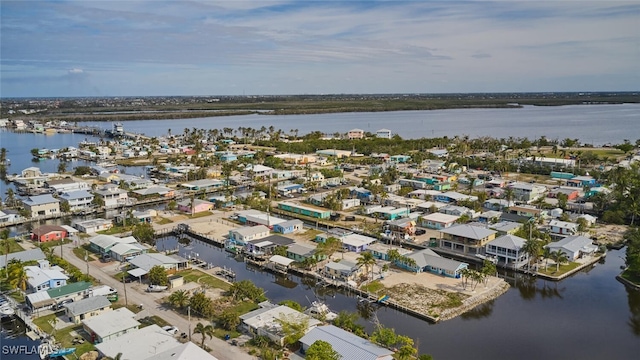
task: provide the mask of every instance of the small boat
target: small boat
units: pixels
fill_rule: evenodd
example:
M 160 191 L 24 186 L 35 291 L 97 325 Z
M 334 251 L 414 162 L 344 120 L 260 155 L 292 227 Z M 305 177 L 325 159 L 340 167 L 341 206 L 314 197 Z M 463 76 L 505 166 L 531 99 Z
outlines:
M 386 301 L 390 298 L 388 295 L 384 295 L 380 297 L 379 297 L 377 301 L 380 303 L 384 303 Z
M 0 315 L 3 317 L 7 317 L 15 314 L 15 312 L 13 308 L 9 305 L 7 304 L 0 307 Z
M 168 287 L 167 286 L 155 285 L 149 285 L 149 287 L 145 290 L 148 292 L 161 292 L 167 290 Z
M 63 356 L 68 355 L 75 352 L 75 348 L 64 348 L 56 350 L 48 354 L 49 358 L 53 358 Z
M 336 319 L 338 315 L 330 310 L 326 304 L 318 301 L 313 301 L 311 307 L 310 307 L 304 311 L 304 314 L 311 316 L 315 318 L 322 318 L 329 321 L 332 321 Z

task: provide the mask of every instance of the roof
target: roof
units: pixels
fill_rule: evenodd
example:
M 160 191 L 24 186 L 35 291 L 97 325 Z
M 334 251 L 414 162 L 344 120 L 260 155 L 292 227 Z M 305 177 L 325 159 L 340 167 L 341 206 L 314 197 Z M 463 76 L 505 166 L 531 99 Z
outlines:
M 315 247 L 310 246 L 302 244 L 296 244 L 293 244 L 288 247 L 287 252 L 298 255 L 303 256 L 312 255 L 315 251 Z
M 454 222 L 460 218 L 460 217 L 456 215 L 452 215 L 441 213 L 436 212 L 428 215 L 423 216 L 423 220 L 426 220 L 441 223 L 450 223 Z
M 449 228 L 440 230 L 440 232 L 457 236 L 478 240 L 485 238 L 493 234 L 496 234 L 496 231 L 478 227 L 463 224 L 461 225 L 453 226 Z
M 278 255 L 274 255 L 268 259 L 270 260 L 268 261 L 272 262 L 285 266 L 289 266 L 295 260 Z
M 170 334 L 157 325 L 155 324 L 130 332 L 96 345 L 99 352 L 112 358 L 116 357 L 118 353 L 122 353 L 121 359 L 141 360 L 152 359 L 156 359 L 156 355 L 162 354 L 166 357 L 165 353 L 180 346 L 180 342 Z
M 254 226 L 249 226 L 238 228 L 230 231 L 233 233 L 236 233 L 244 237 L 249 236 L 260 234 L 266 232 L 268 233 L 270 231 L 269 228 L 263 225 L 258 225 Z
M 266 166 L 258 164 L 252 167 L 252 171 L 255 172 L 259 172 L 272 171 L 273 169 L 273 168 Z
M 569 236 L 559 241 L 550 243 L 545 246 L 551 250 L 556 249 L 565 249 L 568 251 L 575 253 L 581 250 L 586 249 L 593 250 L 597 249 L 597 246 L 593 245 L 593 241 L 589 238 L 579 235 L 575 236 Z
M 342 243 L 348 245 L 356 247 L 373 243 L 377 241 L 377 239 L 371 237 L 358 234 L 350 234 L 341 238 L 342 242 Z
M 132 252 L 137 252 L 141 251 L 145 249 L 144 247 L 138 244 L 127 244 L 121 243 L 113 246 L 110 250 L 110 252 L 120 255 L 125 255 L 129 252 L 134 251 Z
M 34 310 L 35 309 L 51 305 L 56 304 L 56 301 L 50 297 L 47 291 L 42 291 L 34 293 L 28 294 L 27 293 L 26 297 Z
M 69 303 L 64 305 L 73 316 L 78 316 L 93 311 L 101 309 L 106 307 L 110 307 L 111 303 L 106 296 L 92 296 L 75 302 Z
M 562 221 L 554 219 L 549 222 L 549 226 L 562 228 L 575 229 L 579 226 L 577 223 Z
M 131 237 L 119 238 L 115 236 L 102 234 L 94 237 L 90 239 L 90 243 L 94 244 L 100 248 L 105 249 L 115 245 L 116 244 L 120 244 L 122 243 L 129 244 L 137 242 L 136 238 Z
M 301 220 L 297 219 L 293 219 L 277 224 L 275 224 L 274 227 L 276 226 L 284 228 L 291 226 L 293 226 L 303 224 L 303 223 Z
M 518 229 L 523 225 L 520 223 L 508 221 L 501 221 L 494 224 L 487 226 L 491 229 L 501 232 L 509 232 L 509 231 Z
M 507 249 L 517 250 L 521 249 L 524 245 L 526 240 L 517 236 L 513 235 L 503 235 L 489 242 L 487 245 L 491 245 Z
M 60 226 L 54 225 L 43 225 L 33 230 L 32 233 L 37 236 L 39 236 L 47 234 L 47 233 L 60 231 L 61 232 L 66 232 L 68 231 L 64 228 Z
M 152 355 L 153 360 L 217 360 L 217 358 L 212 355 L 201 348 L 197 345 L 192 342 L 186 342 L 175 347 L 168 349 L 164 352 Z
M 245 324 L 253 328 L 265 328 L 269 329 L 271 333 L 279 333 L 282 325 L 275 320 L 280 319 L 283 317 L 294 317 L 298 319 L 308 319 L 308 326 L 311 327 L 315 326 L 321 323 L 321 322 L 305 314 L 284 305 L 278 305 L 280 306 L 270 307 L 266 310 L 262 309 L 258 309 L 243 315 L 239 317 Z
M 161 266 L 169 264 L 177 264 L 181 262 L 177 259 L 175 259 L 165 255 L 158 253 L 146 253 L 137 256 L 129 261 L 133 265 L 137 267 L 148 271 L 154 266 L 159 265 Z
M 134 319 L 135 314 L 125 307 L 123 307 L 118 309 L 101 314 L 82 321 L 84 325 L 91 329 L 95 334 L 102 338 L 118 333 L 124 330 L 130 329 L 138 326 L 141 324 Z
M 5 260 L 8 260 L 10 263 L 12 260 L 16 260 L 22 262 L 30 261 L 39 260 L 45 259 L 45 255 L 40 248 L 37 248 L 8 254 L 7 259 L 5 259 L 5 256 L 0 256 L 0 268 L 5 268 Z
M 287 237 L 279 235 L 271 235 L 261 239 L 249 241 L 249 243 L 256 245 L 261 242 L 270 242 L 276 245 L 283 246 L 287 246 L 294 243 L 294 240 L 291 239 Z
M 134 269 L 128 271 L 128 272 L 131 276 L 138 277 L 142 276 L 148 273 L 148 271 L 140 268 L 136 268 Z
M 59 200 L 55 198 L 50 194 L 43 194 L 45 195 L 31 196 L 29 197 L 25 200 L 23 202 L 25 205 L 32 206 L 42 205 L 52 203 L 57 203 L 60 201 Z
M 60 197 L 65 200 L 70 200 L 88 198 L 92 198 L 95 196 L 94 195 L 85 190 L 78 190 L 76 191 L 66 192 L 61 195 Z
M 330 261 L 324 266 L 327 268 L 342 271 L 352 272 L 353 271 L 357 268 L 357 264 L 346 260 L 341 260 L 338 262 Z
M 42 269 L 37 266 L 24 266 L 28 278 L 28 282 L 31 287 L 35 288 L 44 283 L 53 280 L 67 280 L 70 278 L 61 272 L 58 268 L 54 268 Z
M 62 297 L 67 295 L 81 292 L 89 289 L 93 285 L 89 282 L 75 282 L 77 283 L 66 284 L 68 285 L 47 290 L 47 292 L 50 298 L 57 298 Z
M 335 351 L 341 355 L 341 360 L 381 360 L 392 359 L 393 351 L 380 347 L 365 339 L 332 325 L 318 326 L 310 331 L 300 339 L 301 344 L 308 346 L 319 340 L 329 343 Z
M 150 195 L 155 194 L 164 195 L 172 191 L 173 191 L 173 189 L 165 187 L 159 186 L 153 186 L 155 187 L 151 187 L 142 189 L 135 190 L 132 192 L 142 195 Z

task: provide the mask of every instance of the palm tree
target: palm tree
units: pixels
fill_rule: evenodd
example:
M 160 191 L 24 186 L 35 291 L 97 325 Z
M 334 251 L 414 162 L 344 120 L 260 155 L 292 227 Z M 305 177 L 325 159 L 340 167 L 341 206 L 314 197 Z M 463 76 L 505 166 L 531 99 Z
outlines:
M 368 251 L 366 251 L 361 253 L 361 254 L 357 259 L 357 265 L 360 266 L 365 266 L 365 267 L 368 273 L 369 271 L 369 267 L 371 267 L 371 280 L 373 280 L 373 265 L 375 265 L 376 261 L 376 260 L 372 253 Z
M 515 196 L 514 191 L 511 187 L 507 187 L 504 192 L 505 199 L 508 201 L 508 206 L 511 206 L 511 203 Z
M 210 339 L 211 339 L 214 334 L 214 329 L 212 325 L 206 325 L 206 326 L 199 322 L 195 327 L 193 331 L 194 334 L 201 334 L 202 336 L 201 347 L 204 347 L 204 343 L 207 335 Z
M 522 249 L 529 257 L 529 266 L 533 260 L 534 263 L 535 261 L 536 267 L 536 271 L 537 269 L 537 262 L 541 252 L 541 242 L 535 239 L 530 239 L 525 242 L 525 243 Z
M 541 256 L 545 261 L 545 271 L 547 270 L 548 266 L 548 261 L 551 257 L 551 250 L 547 247 L 543 247 L 542 254 L 541 252 Z
M 568 261 L 568 258 L 565 253 L 561 250 L 557 250 L 551 253 L 551 257 L 556 263 L 556 272 L 559 271 L 559 266 L 563 263 Z
M 12 288 L 23 290 L 26 290 L 28 277 L 25 269 L 22 263 L 18 261 L 11 264 L 12 265 L 7 265 L 7 270 L 9 273 L 9 283 Z
M 10 251 L 10 247 L 9 236 L 10 232 L 9 229 L 4 228 L 1 232 L 0 230 L 0 237 L 4 246 L 5 256 L 5 266 L 9 265 L 8 264 L 8 255 Z M 6 273 L 6 277 L 8 278 L 8 270 Z
M 170 304 L 173 306 L 177 307 L 179 309 L 184 309 L 189 303 L 189 294 L 184 290 L 178 290 L 171 294 L 168 299 Z

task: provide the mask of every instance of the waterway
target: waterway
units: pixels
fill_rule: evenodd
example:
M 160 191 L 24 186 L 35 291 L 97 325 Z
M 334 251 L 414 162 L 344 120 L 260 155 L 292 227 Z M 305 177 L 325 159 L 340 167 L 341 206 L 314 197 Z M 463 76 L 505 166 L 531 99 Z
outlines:
M 597 146 L 609 143 L 616 144 L 628 139 L 633 142 L 640 137 L 640 104 L 621 104 L 619 105 L 577 105 L 552 107 L 546 106 L 525 106 L 521 108 L 489 109 L 456 109 L 416 111 L 349 113 L 298 115 L 263 115 L 257 114 L 238 116 L 229 116 L 183 119 L 128 121 L 123 124 L 127 132 L 143 133 L 148 136 L 157 136 L 166 134 L 170 128 L 173 134 L 181 134 L 185 128 L 214 129 L 248 127 L 258 129 L 262 126 L 282 129 L 285 134 L 289 134 L 290 129 L 298 129 L 300 135 L 317 130 L 331 135 L 336 132 L 345 133 L 351 129 L 358 128 L 374 133 L 383 127 L 404 138 L 441 137 L 468 136 L 472 138 L 487 136 L 496 138 L 523 137 L 534 139 L 545 136 L 549 139 L 579 138 L 583 143 L 593 144 Z M 111 122 L 85 122 L 79 124 L 99 127 L 106 130 L 112 127 Z
M 505 274 L 513 288 L 497 299 L 454 319 L 435 324 L 426 322 L 386 307 L 377 308 L 374 312 L 381 323 L 413 338 L 422 353 L 430 353 L 437 359 L 632 359 L 640 353 L 640 291 L 629 290 L 615 279 L 623 262 L 624 250 L 614 250 L 609 252 L 605 260 L 560 282 L 552 282 L 520 275 Z M 329 288 L 316 288 L 312 282 L 295 276 L 281 277 L 250 266 L 220 248 L 195 240 L 187 246 L 178 245 L 175 237 L 158 241 L 159 250 L 179 248 L 180 255 L 195 257 L 218 266 L 225 266 L 236 272 L 238 281 L 248 279 L 265 289 L 267 297 L 274 302 L 291 299 L 308 306 L 316 297 L 326 302 L 333 311 L 359 311 L 365 315 L 366 309 L 358 308 L 356 296 Z M 370 332 L 373 327 L 372 320 L 360 320 Z

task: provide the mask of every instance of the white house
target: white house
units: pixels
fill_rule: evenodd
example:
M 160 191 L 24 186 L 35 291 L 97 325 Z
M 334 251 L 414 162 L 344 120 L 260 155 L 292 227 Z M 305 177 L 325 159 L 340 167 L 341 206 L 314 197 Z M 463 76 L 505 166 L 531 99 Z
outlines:
M 229 231 L 229 239 L 235 242 L 240 244 L 244 244 L 250 241 L 264 238 L 270 235 L 270 230 L 267 226 L 261 225 L 255 226 L 248 226 L 235 229 Z
M 562 221 L 554 219 L 549 222 L 550 233 L 562 236 L 568 236 L 577 234 L 579 225 L 576 223 Z
M 26 272 L 28 289 L 33 292 L 37 292 L 54 288 L 65 286 L 69 277 L 63 273 L 63 269 L 57 266 L 50 267 L 48 260 L 38 260 L 38 266 L 25 266 L 24 268 Z
M 83 328 L 90 337 L 94 339 L 96 343 L 103 343 L 112 340 L 129 333 L 138 331 L 140 323 L 134 319 L 135 314 L 125 307 L 123 307 L 112 311 L 108 311 L 102 314 L 83 320 L 82 319 Z M 142 341 L 142 334 L 140 334 L 140 341 Z M 137 346 L 130 346 L 136 348 Z
M 577 235 L 579 236 L 568 236 L 559 241 L 550 243 L 544 247 L 546 247 L 553 251 L 561 250 L 567 256 L 570 261 L 574 261 L 579 258 L 585 256 L 594 254 L 599 248 L 595 245 L 594 245 L 592 240 L 586 237 Z
M 392 135 L 390 134 L 392 134 L 391 130 L 387 129 L 381 129 L 376 131 L 376 137 L 380 138 L 391 139 Z
M 60 201 L 49 194 L 44 194 L 46 195 L 31 196 L 24 200 L 23 199 L 23 204 L 26 210 L 30 213 L 32 217 L 43 216 L 57 214 L 60 212 L 59 205 Z
M 321 323 L 321 322 L 303 313 L 283 305 L 277 305 L 267 302 L 259 303 L 260 308 L 240 316 L 241 324 L 242 329 L 256 336 L 266 336 L 282 346 L 285 335 L 281 323 L 277 320 L 284 320 L 290 322 L 298 322 L 307 321 L 307 328 L 305 333 L 312 329 Z
M 301 352 L 304 354 L 314 342 L 321 340 L 329 343 L 334 350 L 339 353 L 341 360 L 393 360 L 393 351 L 379 346 L 363 338 L 357 336 L 352 333 L 339 328 L 333 325 L 317 326 L 300 339 L 301 347 Z
M 60 197 L 61 201 L 66 203 L 69 205 L 70 211 L 74 212 L 77 211 L 81 211 L 91 207 L 94 195 L 90 193 L 86 190 L 77 190 L 63 193 Z
M 527 254 L 522 249 L 526 241 L 526 240 L 517 236 L 507 234 L 494 239 L 485 245 L 485 255 L 492 256 L 505 263 L 505 265 L 516 263 L 516 266 L 526 260 Z
M 107 184 L 102 188 L 94 191 L 95 195 L 103 199 L 105 208 L 115 207 L 120 206 L 127 204 L 128 200 L 128 193 L 124 190 L 113 184 Z

